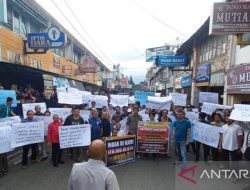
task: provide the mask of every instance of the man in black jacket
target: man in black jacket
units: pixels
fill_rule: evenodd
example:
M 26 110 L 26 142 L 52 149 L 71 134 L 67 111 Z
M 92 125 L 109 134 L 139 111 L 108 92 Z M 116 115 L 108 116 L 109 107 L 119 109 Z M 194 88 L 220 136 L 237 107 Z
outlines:
M 83 118 L 80 115 L 80 108 L 77 107 L 73 108 L 72 113 L 72 114 L 67 117 L 64 123 L 64 126 L 73 125 L 80 125 L 85 123 Z M 74 147 L 73 149 L 72 147 L 73 157 L 74 162 L 82 162 L 83 160 L 84 152 L 84 148 L 82 147 Z

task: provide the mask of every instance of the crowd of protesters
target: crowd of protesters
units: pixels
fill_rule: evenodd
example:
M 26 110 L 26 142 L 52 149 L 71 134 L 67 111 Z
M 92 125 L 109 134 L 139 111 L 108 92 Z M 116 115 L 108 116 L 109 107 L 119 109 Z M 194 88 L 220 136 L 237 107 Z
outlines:
M 83 105 L 72 107 L 72 113 L 64 121 L 57 114 L 53 115 L 53 122 L 48 125 L 48 133 L 44 141 L 41 146 L 41 151 L 42 157 L 38 160 L 38 144 L 25 145 L 23 148 L 22 165 L 23 169 L 27 168 L 28 162 L 28 152 L 31 147 L 31 162 L 36 163 L 46 160 L 48 156 L 47 144 L 51 145 L 52 153 L 52 162 L 54 167 L 58 167 L 58 164 L 64 164 L 62 157 L 63 152 L 59 145 L 59 127 L 66 125 L 72 125 L 91 124 L 91 141 L 102 139 L 106 137 L 111 137 L 129 135 L 136 135 L 139 121 L 160 122 L 168 122 L 173 128 L 172 136 L 170 138 L 177 156 L 177 160 L 174 164 L 185 166 L 188 159 L 187 154 L 191 147 L 195 157 L 195 161 L 228 161 L 230 160 L 237 161 L 245 159 L 250 161 L 250 137 L 249 132 L 245 134 L 238 123 L 229 118 L 231 111 L 227 109 L 223 110 L 218 109 L 211 115 L 201 112 L 201 109 L 193 109 L 193 105 L 188 105 L 187 107 L 183 107 L 172 105 L 170 110 L 154 110 L 140 107 L 140 102 L 136 102 L 123 107 L 117 106 L 113 108 L 112 105 L 96 108 L 96 104 L 93 100 L 89 105 Z M 193 124 L 186 116 L 186 112 L 196 112 L 199 117 L 199 122 L 209 124 L 220 128 L 220 140 L 217 148 L 208 146 L 197 141 L 190 142 L 191 128 Z M 30 103 L 39 100 L 39 96 L 31 86 L 27 85 L 25 89 L 21 91 L 17 90 L 17 96 L 20 102 Z M 66 151 L 75 163 L 81 162 L 85 160 L 87 147 L 77 147 L 71 148 Z M 17 115 L 22 115 L 13 111 L 11 106 L 13 99 L 9 97 L 5 104 L 0 105 L 0 118 Z M 34 121 L 34 115 L 39 116 L 51 116 L 50 112 L 41 113 L 41 109 L 38 105 L 34 111 L 30 110 L 26 113 L 28 117 L 21 122 L 25 123 Z M 0 175 L 5 175 L 8 171 L 8 166 L 6 154 L 0 154 Z M 85 120 L 81 117 L 80 112 L 82 109 L 89 110 L 90 114 L 89 119 Z M 243 143 L 244 135 L 248 136 L 247 140 L 248 142 L 246 151 L 242 153 L 241 150 Z M 121 121 L 126 119 L 126 128 L 121 128 Z M 142 154 L 137 154 L 138 158 L 144 157 L 148 159 L 148 155 Z M 147 116 L 146 121 L 140 114 L 142 110 Z M 201 158 L 200 150 L 203 146 L 203 155 Z M 15 85 L 12 89 L 17 89 Z

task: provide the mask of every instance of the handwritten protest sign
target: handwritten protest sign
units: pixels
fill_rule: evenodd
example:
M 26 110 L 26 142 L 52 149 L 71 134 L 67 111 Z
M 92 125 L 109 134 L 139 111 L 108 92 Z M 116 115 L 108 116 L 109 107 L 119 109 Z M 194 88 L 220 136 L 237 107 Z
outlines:
M 0 154 L 3 153 L 9 152 L 13 150 L 13 148 L 11 146 L 11 132 L 12 130 L 10 126 L 4 126 L 0 128 Z
M 44 122 L 44 136 L 47 136 L 48 134 L 48 125 L 53 122 L 53 120 L 52 116 L 34 116 L 34 120 L 38 121 L 39 122 Z
M 216 148 L 218 147 L 219 139 L 219 135 L 221 128 L 207 124 L 195 121 L 194 123 L 193 132 L 193 136 L 194 140 L 195 140 L 202 143 L 213 147 Z
M 110 95 L 111 99 L 111 100 L 110 104 L 111 103 L 113 107 L 120 106 L 120 107 L 127 106 L 128 106 L 128 102 L 129 96 L 127 95 Z
M 153 122 L 140 122 L 138 126 L 137 135 L 137 150 L 138 152 L 151 153 L 157 153 L 166 154 L 168 153 L 169 141 L 169 124 L 166 122 L 159 122 L 161 123 Z
M 187 94 L 175 93 L 170 93 L 170 96 L 172 96 L 172 101 L 175 105 L 182 106 L 186 106 L 187 96 Z
M 219 96 L 218 98 L 219 94 L 218 93 L 206 92 L 200 92 L 199 95 L 199 103 L 203 103 L 204 102 L 218 104 Z
M 84 120 L 85 121 L 87 121 L 90 117 L 90 111 L 88 110 L 81 110 L 80 114 L 81 116 Z
M 148 96 L 148 99 L 146 105 L 147 108 L 155 109 L 159 109 L 161 110 L 165 109 L 170 110 L 170 108 L 172 101 L 172 97 L 156 97 Z
M 13 98 L 13 102 L 12 107 L 17 107 L 16 92 L 13 90 L 0 90 L 0 104 L 5 104 L 8 97 L 9 97 Z
M 30 122 L 26 123 L 12 124 L 12 136 L 11 138 L 12 140 L 11 144 L 12 148 L 19 147 L 25 145 L 37 143 L 45 141 L 44 140 L 44 122 Z
M 86 146 L 90 145 L 91 141 L 91 131 L 90 133 L 91 126 L 88 124 L 84 124 L 82 125 L 77 125 L 63 126 L 59 128 L 59 132 L 60 148 L 78 147 L 82 146 Z
M 106 138 L 106 140 L 105 140 L 107 152 L 106 157 L 106 163 L 107 167 L 109 167 L 121 165 L 133 162 L 134 160 L 135 162 L 135 147 L 136 139 L 134 135 L 132 135 L 130 136 L 116 137 Z
M 192 123 L 195 121 L 199 121 L 198 113 L 190 111 L 187 111 L 186 114 L 186 116 L 190 121 Z
M 49 110 L 51 113 L 52 118 L 54 114 L 58 114 L 60 118 L 64 119 L 63 120 L 64 122 L 66 118 L 70 115 L 71 115 L 71 110 L 73 109 L 69 108 L 49 108 Z
M 8 126 L 16 123 L 21 123 L 21 120 L 19 116 L 14 116 L 12 117 L 1 118 L 0 121 L 0 127 Z
M 82 104 L 83 103 L 82 99 L 82 95 L 80 93 L 76 92 L 60 92 L 56 95 L 58 95 L 58 103 L 63 104 L 78 105 Z
M 91 92 L 85 91 L 79 91 L 78 94 L 79 92 L 82 96 L 82 100 L 83 104 L 88 104 L 90 101 Z
M 236 120 L 239 121 L 249 122 L 250 120 L 250 105 L 236 104 L 235 103 L 233 111 L 231 112 L 230 119 Z
M 217 110 L 215 109 L 230 109 L 233 107 L 229 106 L 221 105 L 217 104 L 204 102 L 202 106 L 202 110 L 201 111 L 209 115 L 210 115 L 215 111 Z
M 35 112 L 35 108 L 36 106 L 40 106 L 41 108 L 41 112 L 44 113 L 47 109 L 46 104 L 44 103 L 30 103 L 28 104 L 22 104 L 23 114 L 24 118 L 27 118 L 27 115 L 26 114 L 28 110 L 31 110 Z
M 96 108 L 102 108 L 104 106 L 108 107 L 108 101 L 107 103 L 108 99 L 107 96 L 95 95 L 91 95 L 90 98 L 91 103 L 92 101 L 96 102 Z

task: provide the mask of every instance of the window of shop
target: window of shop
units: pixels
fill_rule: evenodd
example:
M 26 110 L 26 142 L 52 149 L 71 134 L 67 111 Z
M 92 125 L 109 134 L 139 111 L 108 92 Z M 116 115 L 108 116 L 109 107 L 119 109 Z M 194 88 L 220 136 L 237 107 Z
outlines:
M 19 16 L 20 16 L 18 12 L 14 11 L 13 18 L 13 31 L 18 34 L 20 34 L 20 21 L 19 23 L 20 19 Z
M 57 55 L 61 57 L 65 57 L 65 49 L 64 48 L 62 49 L 53 49 L 52 51 Z
M 13 19 L 12 10 L 12 6 L 9 4 L 7 4 L 7 27 L 12 30 L 13 30 Z
M 21 35 L 25 38 L 27 37 L 28 29 L 27 31 L 28 27 L 28 19 L 26 17 L 22 17 L 21 21 L 20 34 Z
M 73 62 L 77 64 L 81 63 L 80 62 L 81 57 L 81 53 L 79 51 L 75 50 L 74 49 L 73 56 Z
M 217 40 L 215 39 L 213 39 L 213 47 L 212 54 L 212 58 L 215 58 L 216 56 L 216 54 L 217 50 L 216 52 L 217 48 Z

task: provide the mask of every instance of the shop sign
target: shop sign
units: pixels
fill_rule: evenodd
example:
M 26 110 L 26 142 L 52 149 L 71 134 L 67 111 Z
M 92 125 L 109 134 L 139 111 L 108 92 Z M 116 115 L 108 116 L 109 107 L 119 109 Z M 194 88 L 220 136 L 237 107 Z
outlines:
M 51 95 L 53 92 L 53 76 L 45 74 L 43 74 L 44 84 L 44 93 L 47 95 Z
M 192 84 L 192 79 L 190 75 L 186 75 L 188 76 L 183 76 L 181 79 L 181 87 L 183 88 L 190 87 Z
M 179 77 L 175 79 L 175 89 L 181 89 L 182 88 L 181 83 L 181 81 L 182 77 Z
M 210 34 L 232 34 L 245 33 L 250 32 L 250 2 L 228 2 L 224 3 L 214 3 L 213 8 L 212 14 L 210 18 Z
M 91 55 L 85 54 L 85 56 L 84 56 L 82 61 L 81 62 L 78 66 L 78 69 L 76 74 L 81 74 L 92 73 L 96 73 L 98 70 L 98 66 L 95 62 L 94 58 Z
M 227 81 L 228 85 L 227 90 L 228 94 L 250 94 L 250 65 L 248 64 L 249 65 L 245 65 L 234 67 L 229 69 L 227 76 Z
M 224 86 L 225 78 L 224 79 L 225 75 L 224 73 L 214 73 L 216 74 L 211 74 L 211 78 L 209 87 L 210 86 Z
M 156 65 L 159 66 L 167 67 L 178 66 L 188 66 L 188 57 L 186 56 L 157 56 L 156 61 Z
M 197 69 L 196 82 L 196 86 L 209 86 L 210 81 L 211 69 L 211 64 L 206 64 L 199 66 Z
M 163 47 L 158 47 L 146 49 L 146 61 L 149 62 L 154 62 L 158 55 L 173 55 L 173 53 L 170 49 L 170 46 L 161 46 Z
M 62 32 L 56 27 L 52 27 L 50 28 L 49 28 L 47 33 L 29 33 L 28 36 L 28 47 L 32 49 L 45 49 L 62 48 L 66 43 L 66 35 Z

